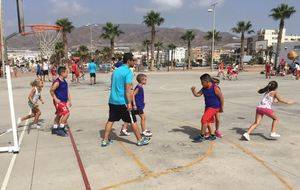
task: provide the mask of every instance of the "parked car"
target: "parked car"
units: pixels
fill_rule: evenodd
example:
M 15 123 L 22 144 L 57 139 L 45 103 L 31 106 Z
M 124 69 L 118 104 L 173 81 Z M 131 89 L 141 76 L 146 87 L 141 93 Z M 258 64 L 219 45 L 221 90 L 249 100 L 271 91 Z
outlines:
M 176 67 L 184 67 L 185 65 L 185 63 L 176 63 Z

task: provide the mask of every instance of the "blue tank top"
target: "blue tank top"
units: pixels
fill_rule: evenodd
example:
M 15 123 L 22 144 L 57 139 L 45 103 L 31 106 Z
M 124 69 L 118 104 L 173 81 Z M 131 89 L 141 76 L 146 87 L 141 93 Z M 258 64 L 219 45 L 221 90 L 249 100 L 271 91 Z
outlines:
M 66 80 L 61 81 L 58 77 L 54 82 L 54 83 L 58 82 L 59 84 L 58 88 L 54 91 L 56 92 L 54 92 L 56 96 L 61 102 L 65 102 L 65 104 L 68 100 L 68 82 L 67 84 Z
M 214 90 L 216 86 L 214 84 L 209 88 L 202 88 L 201 91 L 203 93 L 205 101 L 205 107 L 208 108 L 214 108 L 218 109 L 221 108 L 221 103 L 218 97 L 215 93 L 215 90 Z
M 138 89 L 138 93 L 135 95 L 135 99 L 136 105 L 138 110 L 143 110 L 145 108 L 144 97 L 144 90 L 142 86 L 138 85 L 135 87 L 135 90 Z

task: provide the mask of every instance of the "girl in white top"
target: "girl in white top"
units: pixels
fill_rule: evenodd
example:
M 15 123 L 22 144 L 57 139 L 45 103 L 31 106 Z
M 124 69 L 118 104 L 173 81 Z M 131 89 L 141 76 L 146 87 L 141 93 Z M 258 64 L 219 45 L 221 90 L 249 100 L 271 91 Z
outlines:
M 18 119 L 18 126 L 24 121 L 30 119 L 30 118 L 34 118 L 33 125 L 36 128 L 40 128 L 39 124 L 38 126 L 38 121 L 41 114 L 41 112 L 38 105 L 38 101 L 41 101 L 43 105 L 44 103 L 44 102 L 41 96 L 41 93 L 43 86 L 40 80 L 39 79 L 35 79 L 31 84 L 32 88 L 28 97 L 28 104 L 31 110 L 31 114 Z
M 256 116 L 255 121 L 249 128 L 246 133 L 243 134 L 243 137 L 248 141 L 250 141 L 250 135 L 255 128 L 259 125 L 264 115 L 265 115 L 273 119 L 271 132 L 270 137 L 273 138 L 279 138 L 280 136 L 276 131 L 276 126 L 278 122 L 278 118 L 274 111 L 272 110 L 272 106 L 273 102 L 277 101 L 286 104 L 293 104 L 294 102 L 289 100 L 285 100 L 277 93 L 278 84 L 276 81 L 272 81 L 264 88 L 259 90 L 258 93 L 260 94 L 264 94 L 263 97 L 256 110 Z

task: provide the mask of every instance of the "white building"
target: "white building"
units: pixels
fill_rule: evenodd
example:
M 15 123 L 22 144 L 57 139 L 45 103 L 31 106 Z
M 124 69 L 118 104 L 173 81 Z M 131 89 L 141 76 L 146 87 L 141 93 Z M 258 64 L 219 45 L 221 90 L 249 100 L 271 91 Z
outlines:
M 267 46 L 277 45 L 278 34 L 279 30 L 267 29 L 260 29 L 262 30 L 258 31 L 258 41 L 262 41 L 266 40 L 267 42 Z M 300 41 L 300 36 L 298 35 L 288 35 L 286 34 L 286 30 L 284 27 L 282 34 L 282 43 L 289 42 L 295 42 Z
M 27 60 L 25 61 L 38 60 L 40 56 L 40 52 L 39 51 L 23 50 L 8 50 L 8 54 L 7 52 L 8 58 L 10 60 L 14 60 L 16 63 L 16 61 L 21 62 Z
M 176 62 L 180 63 L 184 63 L 186 59 L 187 48 L 181 47 L 177 47 L 174 51 L 173 58 Z M 171 61 L 172 55 L 171 56 L 172 51 L 170 49 L 169 52 L 169 61 Z

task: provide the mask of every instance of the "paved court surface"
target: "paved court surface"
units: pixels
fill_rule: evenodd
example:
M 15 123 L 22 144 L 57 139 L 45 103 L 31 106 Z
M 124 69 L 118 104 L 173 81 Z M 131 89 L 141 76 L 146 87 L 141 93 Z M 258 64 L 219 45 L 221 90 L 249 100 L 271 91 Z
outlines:
M 41 106 L 42 112 L 41 122 L 44 128 L 39 130 L 24 128 L 19 128 L 19 135 L 24 134 L 20 153 L 15 155 L 8 153 L 0 153 L 0 185 L 7 185 L 7 190 L 25 190 L 29 189 L 42 190 L 78 190 L 85 189 L 90 185 L 91 189 L 125 189 L 129 190 L 148 189 L 194 189 L 224 189 L 263 190 L 300 189 L 300 130 L 299 122 L 300 108 L 298 103 L 292 106 L 276 105 L 274 107 L 280 118 L 278 131 L 283 137 L 279 140 L 270 140 L 269 136 L 271 120 L 265 119 L 261 125 L 252 136 L 252 142 L 246 142 L 239 139 L 241 135 L 254 119 L 255 107 L 260 99 L 260 95 L 256 93 L 259 87 L 263 87 L 267 82 L 262 75 L 251 73 L 242 73 L 238 81 L 221 81 L 221 87 L 225 97 L 225 112 L 222 116 L 222 129 L 224 137 L 213 142 L 193 143 L 191 138 L 199 133 L 200 119 L 204 107 L 202 98 L 194 98 L 190 91 L 190 86 L 195 85 L 200 88 L 199 76 L 203 73 L 197 72 L 155 73 L 149 74 L 149 84 L 145 87 L 147 123 L 154 133 L 151 144 L 145 147 L 137 147 L 135 137 L 117 137 L 122 123 L 116 123 L 114 129 L 114 143 L 110 146 L 105 148 L 99 147 L 100 139 L 108 114 L 107 98 L 110 74 L 98 74 L 99 83 L 95 86 L 89 86 L 87 81 L 80 85 L 71 85 L 71 91 L 73 102 L 71 117 L 69 122 L 87 178 L 84 182 L 77 158 L 69 137 L 63 138 L 51 135 L 50 130 L 54 112 L 49 92 L 49 82 L 43 92 L 47 104 Z M 29 82 L 31 77 L 13 80 L 16 112 L 18 116 L 28 113 L 26 102 L 27 95 L 30 89 Z M 295 81 L 288 77 L 275 79 L 279 82 L 279 90 L 283 96 L 299 101 L 300 91 L 300 81 Z M 7 96 L 5 89 L 5 81 L 0 80 L 0 108 L 0 130 L 10 127 Z M 11 141 L 11 134 L 0 136 L 0 147 Z M 7 172 L 13 156 L 15 160 L 11 173 Z

